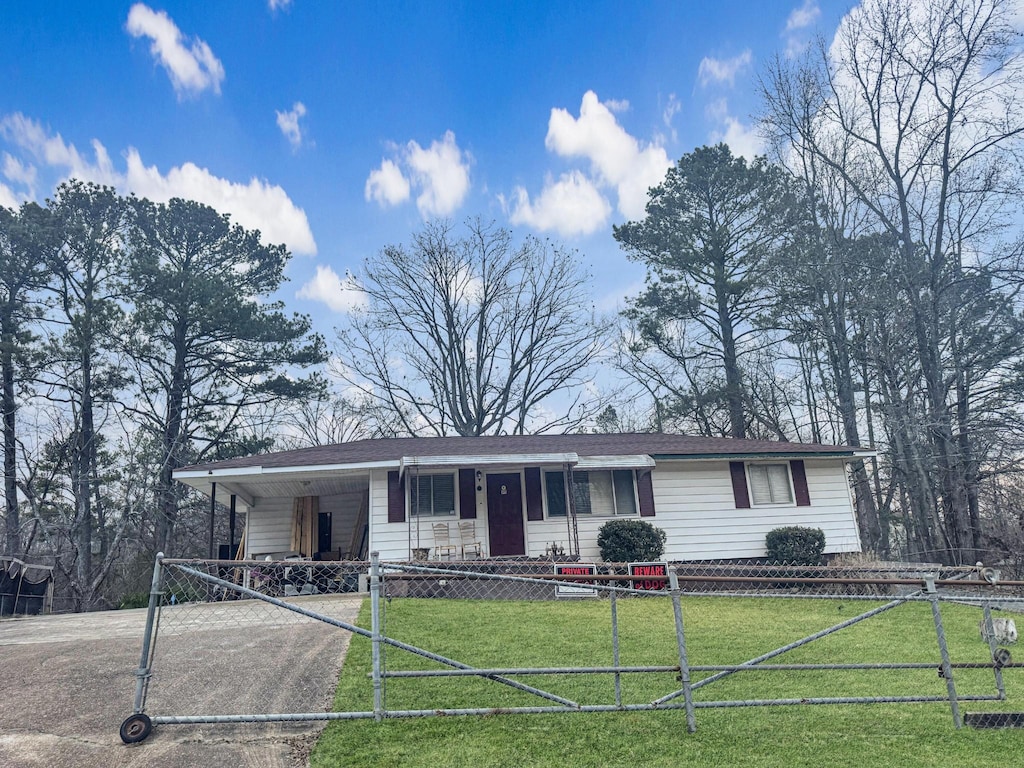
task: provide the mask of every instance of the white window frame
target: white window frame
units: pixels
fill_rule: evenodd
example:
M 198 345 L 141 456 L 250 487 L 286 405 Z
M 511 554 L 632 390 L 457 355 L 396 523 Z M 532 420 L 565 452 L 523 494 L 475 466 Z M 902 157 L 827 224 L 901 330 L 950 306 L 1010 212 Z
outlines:
M 453 519 L 458 517 L 459 503 L 459 485 L 456 474 L 452 472 L 433 472 L 410 475 L 411 482 L 407 483 L 408 487 L 408 504 L 410 511 L 410 517 L 417 517 L 423 519 L 432 519 L 436 518 L 447 519 Z M 432 510 L 435 501 L 433 481 L 431 484 L 431 512 L 420 515 L 417 502 L 419 500 L 414 498 L 414 482 L 418 494 L 418 486 L 420 479 L 431 477 L 451 477 L 453 485 L 453 510 L 449 512 L 437 512 Z
M 583 472 L 587 472 L 589 485 L 591 473 L 604 473 L 608 475 L 611 489 L 613 510 L 611 514 L 594 514 L 590 512 L 581 512 L 577 509 L 577 515 L 595 518 L 609 518 L 607 519 L 638 517 L 640 508 L 637 484 L 637 474 L 635 470 L 624 468 L 617 469 L 594 469 L 580 470 L 572 473 L 574 480 Z M 567 474 L 561 470 L 542 470 L 543 503 L 545 519 L 556 520 L 563 520 L 569 515 L 569 500 L 568 495 L 571 491 Z M 563 476 L 563 488 L 566 494 L 565 503 L 566 515 L 551 515 L 548 500 L 547 474 L 557 474 Z M 625 512 L 619 512 L 619 506 L 616 494 L 614 475 L 616 471 L 630 471 L 633 497 L 633 511 Z
M 795 502 L 795 490 L 793 482 L 791 464 L 787 462 L 767 462 L 747 463 L 745 467 L 745 473 L 751 507 L 778 507 L 793 506 Z M 752 470 L 758 468 L 765 469 L 770 496 L 774 496 L 771 485 L 771 476 L 767 469 L 774 466 L 784 467 L 786 478 L 788 494 L 788 499 L 781 501 L 756 501 L 752 478 Z

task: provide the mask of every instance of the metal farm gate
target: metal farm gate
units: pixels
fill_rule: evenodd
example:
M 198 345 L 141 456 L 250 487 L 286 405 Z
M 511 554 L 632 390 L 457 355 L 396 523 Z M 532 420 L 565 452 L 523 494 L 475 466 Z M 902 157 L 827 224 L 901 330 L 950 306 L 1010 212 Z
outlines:
M 994 610 L 1024 610 L 1023 582 L 1001 580 L 993 569 L 942 569 L 920 572 L 894 566 L 879 570 L 708 564 L 650 565 L 630 574 L 625 565 L 591 565 L 524 560 L 445 563 L 380 562 L 374 552 L 369 563 L 289 561 L 224 561 L 156 559 L 133 707 L 120 732 L 125 743 L 140 742 L 162 725 L 344 720 L 466 715 L 679 710 L 689 732 L 696 730 L 698 709 L 798 705 L 941 702 L 948 704 L 955 728 L 965 724 L 962 703 L 1006 701 L 1005 671 L 1022 667 L 1003 646 L 1017 640 L 1013 622 Z M 700 597 L 755 599 L 767 624 L 777 600 L 813 601 L 806 606 L 861 606 L 854 615 L 732 663 L 694 664 L 687 647 L 686 616 Z M 930 608 L 929 635 L 921 638 L 919 658 L 788 662 L 779 658 L 869 620 L 914 606 Z M 458 657 L 457 642 L 446 642 L 446 616 L 457 604 L 467 618 L 457 630 L 480 636 L 494 632 L 491 616 L 508 604 L 521 607 L 523 637 L 493 637 L 494 653 L 484 662 Z M 340 660 L 352 636 L 371 642 L 365 707 L 333 700 Z M 811 673 L 814 695 L 749 697 L 721 682 L 751 672 Z M 424 706 L 389 705 L 389 692 L 395 685 L 427 685 L 439 679 L 487 681 L 467 704 L 446 688 Z M 600 657 L 574 650 L 571 642 L 537 643 L 535 621 L 576 611 L 585 617 L 578 630 L 600 648 Z M 886 680 L 908 675 L 908 689 L 893 693 L 881 681 L 872 696 L 834 690 L 840 672 L 875 673 Z M 963 611 L 971 611 L 975 643 L 951 656 L 943 612 L 958 611 L 957 638 L 965 638 Z M 400 605 L 429 609 L 437 627 L 418 641 L 409 639 Z M 643 632 L 657 631 L 661 651 L 652 654 L 637 638 L 637 622 L 620 618 L 643 604 Z M 596 695 L 573 696 L 564 682 L 582 677 L 610 680 Z M 980 726 L 1020 725 L 1021 714 L 967 715 L 968 724 Z M 542 648 L 525 664 L 499 663 L 526 646 Z M 369 627 L 356 623 L 367 590 L 369 599 Z M 629 695 L 624 680 L 645 680 L 639 697 Z M 210 668 L 198 674 L 195 665 L 205 659 Z M 262 666 L 276 654 L 278 666 Z

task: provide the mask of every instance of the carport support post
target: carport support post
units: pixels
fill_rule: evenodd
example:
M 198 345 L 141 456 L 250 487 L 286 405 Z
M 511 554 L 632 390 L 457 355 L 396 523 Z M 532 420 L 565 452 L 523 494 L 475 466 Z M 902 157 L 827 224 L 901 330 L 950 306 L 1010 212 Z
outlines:
M 383 717 L 382 692 L 381 647 L 380 589 L 379 553 L 375 551 L 371 553 L 370 584 L 371 614 L 372 652 L 372 678 L 374 698 L 373 708 L 375 720 L 381 721 Z
M 673 565 L 669 570 L 670 593 L 673 606 L 680 672 L 680 676 L 684 697 L 688 732 L 692 733 L 696 731 L 695 713 L 691 686 L 690 673 L 687 656 L 677 568 Z
M 157 554 L 152 578 L 150 595 L 142 649 L 139 666 L 136 672 L 136 690 L 133 710 L 133 714 L 141 714 L 144 710 L 145 702 L 151 671 L 152 655 L 155 637 L 156 616 L 162 593 L 162 560 L 164 556 L 161 552 Z
M 209 540 L 209 559 L 214 560 L 216 555 L 214 551 L 215 514 L 216 508 L 216 498 L 217 486 L 216 482 L 211 482 L 210 508 L 208 536 Z

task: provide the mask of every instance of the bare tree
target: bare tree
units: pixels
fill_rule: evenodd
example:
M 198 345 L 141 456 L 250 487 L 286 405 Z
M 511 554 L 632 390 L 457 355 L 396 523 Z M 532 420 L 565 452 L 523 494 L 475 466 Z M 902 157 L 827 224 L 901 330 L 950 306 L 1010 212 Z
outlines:
M 809 60 L 794 67 L 778 59 L 764 83 L 766 129 L 840 179 L 877 230 L 896 241 L 895 258 L 886 275 L 898 287 L 912 335 L 915 360 L 922 387 L 917 425 L 927 437 L 927 451 L 937 492 L 935 498 L 951 558 L 973 562 L 978 554 L 977 454 L 971 390 L 994 366 L 990 360 L 976 370 L 961 369 L 959 327 L 953 320 L 978 294 L 961 291 L 962 279 L 984 265 L 985 252 L 1006 222 L 1007 206 L 1019 192 L 1019 138 L 1024 129 L 1024 107 L 1017 94 L 1022 67 L 1011 22 L 1012 4 L 1003 0 L 932 0 L 918 4 L 868 0 L 847 16 L 830 48 L 822 42 Z M 928 487 L 915 492 L 924 501 Z
M 376 428 L 370 404 L 355 401 L 341 394 L 332 393 L 321 398 L 307 398 L 288 404 L 283 410 L 280 423 L 285 426 L 285 434 L 278 435 L 277 444 L 284 449 L 329 445 L 376 437 L 388 434 L 389 430 Z
M 358 283 L 367 307 L 352 314 L 349 326 L 339 331 L 342 376 L 350 385 L 379 402 L 407 434 L 465 435 L 540 432 L 579 425 L 598 405 L 583 400 L 588 369 L 602 347 L 606 327 L 594 315 L 588 277 L 573 251 L 529 236 L 517 245 L 510 231 L 478 220 L 469 220 L 460 236 L 451 222 L 434 220 L 413 236 L 411 246 L 391 245 L 366 261 Z

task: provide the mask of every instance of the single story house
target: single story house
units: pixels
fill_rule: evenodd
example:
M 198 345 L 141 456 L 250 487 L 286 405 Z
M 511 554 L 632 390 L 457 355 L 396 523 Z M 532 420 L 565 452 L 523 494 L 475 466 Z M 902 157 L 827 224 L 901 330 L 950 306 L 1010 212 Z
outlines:
M 174 478 L 231 507 L 245 523 L 238 554 L 250 559 L 289 552 L 324 559 L 364 559 L 369 551 L 378 551 L 383 559 L 404 560 L 419 555 L 461 557 L 460 522 L 484 557 L 541 556 L 557 550 L 589 560 L 599 560 L 598 530 L 608 519 L 648 520 L 667 533 L 665 557 L 673 561 L 764 557 L 766 533 L 779 526 L 798 525 L 823 529 L 828 553 L 861 551 L 846 463 L 873 455 L 871 450 L 842 446 L 639 433 L 373 439 L 224 460 L 178 469 Z

